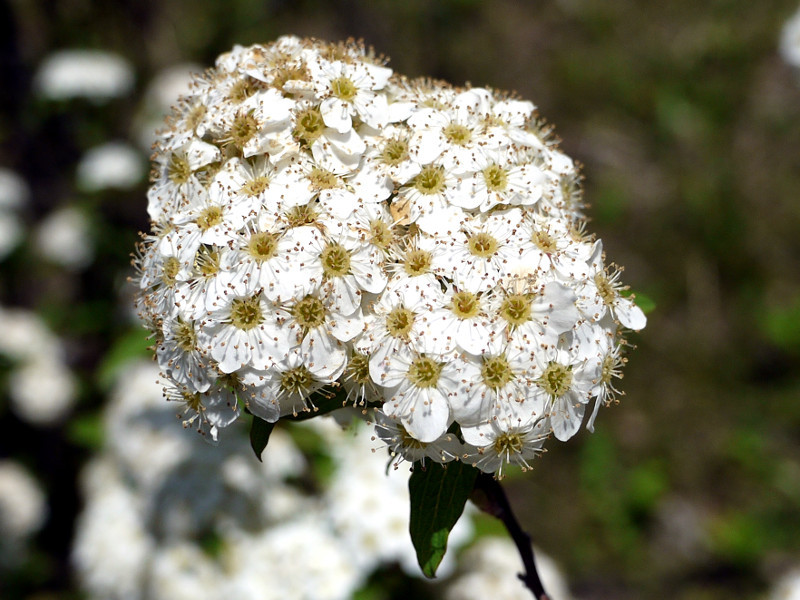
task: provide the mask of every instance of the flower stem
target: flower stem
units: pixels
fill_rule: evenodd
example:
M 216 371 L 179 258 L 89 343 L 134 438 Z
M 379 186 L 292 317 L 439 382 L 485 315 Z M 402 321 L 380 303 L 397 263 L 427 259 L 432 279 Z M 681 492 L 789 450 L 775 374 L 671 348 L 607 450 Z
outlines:
M 519 551 L 526 572 L 517 574 L 519 578 L 532 593 L 537 600 L 550 600 L 544 589 L 536 568 L 531 540 L 530 536 L 522 529 L 514 514 L 504 490 L 498 481 L 489 473 L 480 473 L 477 477 L 473 491 L 472 500 L 480 509 L 502 521 Z

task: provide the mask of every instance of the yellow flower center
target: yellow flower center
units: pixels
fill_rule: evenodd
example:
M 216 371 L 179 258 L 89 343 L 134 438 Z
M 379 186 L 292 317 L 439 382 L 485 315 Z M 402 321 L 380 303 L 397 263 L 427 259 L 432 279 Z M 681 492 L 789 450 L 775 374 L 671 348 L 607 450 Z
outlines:
M 393 233 L 389 225 L 380 219 L 375 219 L 370 222 L 370 242 L 381 249 L 387 249 L 392 242 L 394 237 Z
M 341 76 L 331 81 L 331 92 L 335 97 L 348 102 L 352 100 L 357 95 L 358 89 L 353 81 L 349 78 L 345 76 Z
M 408 250 L 404 258 L 403 268 L 408 275 L 414 277 L 430 272 L 432 261 L 432 256 L 430 252 L 420 249 Z
M 249 239 L 247 247 L 248 253 L 259 262 L 268 260 L 274 257 L 277 253 L 277 239 L 275 235 L 267 232 L 255 232 Z
M 324 274 L 328 277 L 343 277 L 350 272 L 351 257 L 349 251 L 339 244 L 333 243 L 327 246 L 320 255 Z
M 241 150 L 253 137 L 259 131 L 259 125 L 253 113 L 255 111 L 250 111 L 246 113 L 240 113 L 235 117 L 228 134 L 231 142 L 235 147 Z
M 523 324 L 530 320 L 531 316 L 531 308 L 529 298 L 524 294 L 515 294 L 507 297 L 501 305 L 499 312 L 500 316 L 513 326 L 518 326 Z
M 414 185 L 417 190 L 424 195 L 432 195 L 441 193 L 445 188 L 445 181 L 444 168 L 440 166 L 428 165 L 414 178 Z
M 405 160 L 409 157 L 408 150 L 408 145 L 406 141 L 399 139 L 390 139 L 384 146 L 381 156 L 384 163 L 391 166 L 396 166 Z
M 198 217 L 195 220 L 195 222 L 201 230 L 206 231 L 223 222 L 223 213 L 222 208 L 216 205 L 210 205 L 202 210 Z
M 347 379 L 363 385 L 369 383 L 370 379 L 369 370 L 369 356 L 363 353 L 355 352 L 351 357 L 347 366 Z
M 515 376 L 508 361 L 504 355 L 485 358 L 482 366 L 481 373 L 484 382 L 486 386 L 493 390 L 499 389 L 515 379 Z
M 499 192 L 506 190 L 508 183 L 508 176 L 506 171 L 501 167 L 497 165 L 491 165 L 482 171 L 486 185 L 488 191 Z
M 249 197 L 254 197 L 259 195 L 269 188 L 270 178 L 264 174 L 249 181 L 243 185 L 240 191 L 243 194 Z
M 293 135 L 298 141 L 307 146 L 311 146 L 316 139 L 320 137 L 324 131 L 325 125 L 320 110 L 315 107 L 311 107 L 303 110 L 297 114 L 295 122 L 295 127 Z
M 310 389 L 314 381 L 313 376 L 305 366 L 299 366 L 284 372 L 281 377 L 280 387 L 284 390 L 290 393 L 298 393 L 303 394 Z
M 201 246 L 196 253 L 194 260 L 194 272 L 205 278 L 211 278 L 219 272 L 220 268 L 219 262 L 220 258 L 219 251 L 211 246 Z
M 161 281 L 167 286 L 171 286 L 175 284 L 177 275 L 180 271 L 181 265 L 180 261 L 175 257 L 167 257 L 162 266 Z
M 594 279 L 599 294 L 603 301 L 607 305 L 612 305 L 617 299 L 617 293 L 613 286 L 606 276 L 598 272 Z
M 167 165 L 167 176 L 171 182 L 177 185 L 183 184 L 187 182 L 192 174 L 192 170 L 186 156 L 178 153 L 173 153 L 170 154 Z
M 471 255 L 481 258 L 489 258 L 497 251 L 499 244 L 495 238 L 489 234 L 484 232 L 479 232 L 468 239 L 468 248 Z
M 180 318 L 175 321 L 172 329 L 176 345 L 182 350 L 187 353 L 196 349 L 196 335 L 193 323 L 184 321 Z
M 500 456 L 508 456 L 514 454 L 520 454 L 524 448 L 524 439 L 522 435 L 518 433 L 504 432 L 497 437 L 493 446 L 494 452 Z
M 451 311 L 460 319 L 468 319 L 477 315 L 480 311 L 480 304 L 476 295 L 468 291 L 461 291 L 454 294 L 450 307 Z
M 443 130 L 443 133 L 446 139 L 455 145 L 464 146 L 471 140 L 471 133 L 470 129 L 463 125 L 451 121 Z
M 233 300 L 231 304 L 231 323 L 237 328 L 246 331 L 250 330 L 260 325 L 263 319 L 263 315 L 260 303 L 260 297 L 257 295 L 246 298 L 238 298 Z
M 407 378 L 416 386 L 422 388 L 427 388 L 436 387 L 442 368 L 442 364 L 436 362 L 430 358 L 425 356 L 421 356 L 414 360 L 409 368 Z
M 407 308 L 401 306 L 394 309 L 387 315 L 386 325 L 389 335 L 396 338 L 407 337 L 411 330 L 414 323 L 415 314 Z
M 553 398 L 557 398 L 562 396 L 569 391 L 572 384 L 573 376 L 571 367 L 560 364 L 555 362 L 551 362 L 536 383 L 549 395 Z
M 296 303 L 292 310 L 292 315 L 295 320 L 301 327 L 305 331 L 321 326 L 325 323 L 327 313 L 323 303 L 320 299 L 312 295 L 308 295 Z

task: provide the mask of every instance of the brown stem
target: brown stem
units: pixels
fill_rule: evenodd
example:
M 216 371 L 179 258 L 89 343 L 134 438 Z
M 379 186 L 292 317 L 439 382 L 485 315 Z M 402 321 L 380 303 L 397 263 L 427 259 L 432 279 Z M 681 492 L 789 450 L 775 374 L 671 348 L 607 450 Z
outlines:
M 514 514 L 504 490 L 500 484 L 492 475 L 485 473 L 480 473 L 476 479 L 472 498 L 474 503 L 482 510 L 502 521 L 519 551 L 526 572 L 517 574 L 519 578 L 532 593 L 537 600 L 550 600 L 544 589 L 536 568 L 531 540 L 530 536 L 522 529 Z M 481 492 L 483 497 L 476 496 L 475 492 Z

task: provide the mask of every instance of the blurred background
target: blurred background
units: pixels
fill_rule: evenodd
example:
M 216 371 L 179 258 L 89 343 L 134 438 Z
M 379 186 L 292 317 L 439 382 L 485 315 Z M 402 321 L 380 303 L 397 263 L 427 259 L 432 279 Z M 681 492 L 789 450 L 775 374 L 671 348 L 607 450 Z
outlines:
M 225 575 L 276 564 L 307 574 L 316 563 L 352 578 L 282 598 L 469 598 L 456 581 L 488 560 L 474 539 L 504 532 L 489 520 L 473 514 L 451 577 L 433 585 L 407 573 L 400 551 L 379 551 L 381 563 L 343 553 L 333 536 L 321 543 L 298 524 L 297 550 L 269 528 L 313 504 L 340 535 L 356 527 L 335 520 L 351 509 L 354 522 L 367 521 L 375 510 L 337 496 L 341 487 L 363 500 L 368 492 L 344 481 L 327 443 L 338 435 L 323 426 L 288 431 L 283 455 L 257 472 L 246 442 L 203 450 L 160 398 L 142 332 L 131 309 L 130 254 L 146 220 L 147 163 L 152 132 L 193 71 L 200 71 L 233 45 L 270 41 L 285 33 L 327 39 L 360 38 L 388 57 L 395 72 L 517 91 L 554 124 L 565 152 L 583 165 L 590 226 L 649 311 L 648 327 L 631 340 L 620 406 L 602 412 L 595 434 L 582 432 L 567 444 L 553 444 L 532 471 L 503 481 L 525 530 L 557 564 L 574 599 L 783 599 L 800 597 L 800 154 L 800 23 L 791 24 L 798 0 L 630 2 L 621 0 L 486 0 L 170 1 L 13 0 L 0 4 L 0 599 L 215 597 L 210 591 Z M 267 539 L 294 555 L 279 559 L 257 541 Z M 203 480 L 223 462 L 226 480 L 217 484 Z M 234 522 L 239 538 L 221 539 L 220 524 Z M 238 597 L 255 584 L 238 579 Z M 326 513 L 338 501 L 351 508 Z

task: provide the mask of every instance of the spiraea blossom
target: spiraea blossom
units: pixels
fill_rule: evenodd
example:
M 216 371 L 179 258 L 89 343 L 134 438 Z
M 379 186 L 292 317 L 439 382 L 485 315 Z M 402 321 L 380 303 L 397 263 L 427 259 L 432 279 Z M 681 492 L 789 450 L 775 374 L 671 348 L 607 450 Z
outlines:
M 562 441 L 573 437 L 586 419 L 592 429 L 599 407 L 617 399 L 626 331 L 643 329 L 647 320 L 619 279 L 620 269 L 607 263 L 600 241 L 586 233 L 578 167 L 561 152 L 531 103 L 492 89 L 455 87 L 427 79 L 409 80 L 392 72 L 383 59 L 356 43 L 331 44 L 286 36 L 270 44 L 238 47 L 218 58 L 215 68 L 195 77 L 190 93 L 180 99 L 156 141 L 148 210 L 153 225 L 137 250 L 139 312 L 152 333 L 167 398 L 180 403 L 183 421 L 213 439 L 245 410 L 269 422 L 315 410 L 332 398 L 375 410 L 376 435 L 398 460 L 461 461 L 497 475 L 509 464 L 527 469 L 550 436 Z

